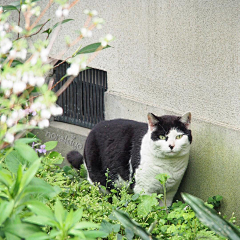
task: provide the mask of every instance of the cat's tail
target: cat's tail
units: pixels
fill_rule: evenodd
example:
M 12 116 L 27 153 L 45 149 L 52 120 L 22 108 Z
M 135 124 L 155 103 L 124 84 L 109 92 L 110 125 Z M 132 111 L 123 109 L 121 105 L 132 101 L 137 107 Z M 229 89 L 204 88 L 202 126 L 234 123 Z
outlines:
M 81 164 L 83 164 L 83 157 L 78 151 L 72 150 L 74 151 L 70 151 L 67 155 L 66 157 L 68 161 L 74 168 L 79 169 L 80 169 Z

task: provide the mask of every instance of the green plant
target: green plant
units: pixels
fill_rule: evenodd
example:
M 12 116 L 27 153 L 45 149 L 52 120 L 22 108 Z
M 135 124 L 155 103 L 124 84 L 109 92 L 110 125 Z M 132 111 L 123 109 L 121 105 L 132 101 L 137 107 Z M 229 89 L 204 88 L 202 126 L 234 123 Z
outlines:
M 54 0 L 50 0 L 42 13 L 40 8 L 37 4 L 38 0 L 18 0 L 20 1 L 4 6 L 0 6 L 0 82 L 1 86 L 0 93 L 0 121 L 1 125 L 0 134 L 0 149 L 3 149 L 14 143 L 14 141 L 20 138 L 25 134 L 27 130 L 35 128 L 44 128 L 49 126 L 49 121 L 50 117 L 62 114 L 62 108 L 55 104 L 57 98 L 68 86 L 79 73 L 87 68 L 87 66 L 97 54 L 90 54 L 109 47 L 108 42 L 114 38 L 108 33 L 100 42 L 81 47 L 76 45 L 84 38 L 91 37 L 93 30 L 102 26 L 103 19 L 96 17 L 97 11 L 85 11 L 87 18 L 83 28 L 80 29 L 79 34 L 75 40 L 66 39 L 66 48 L 56 58 L 61 58 L 70 48 L 78 46 L 73 56 L 69 56 L 58 65 L 68 60 L 71 64 L 67 71 L 65 76 L 61 79 L 55 79 L 55 85 L 52 78 L 47 85 L 46 76 L 55 66 L 50 64 L 49 57 L 50 52 L 60 30 L 60 26 L 74 20 L 72 19 L 64 19 L 69 13 L 72 8 L 79 0 L 76 0 L 68 5 L 66 0 L 55 0 L 59 5 L 55 15 L 61 20 L 51 27 L 44 31 L 44 27 L 52 20 L 50 18 L 45 22 L 40 24 L 45 13 L 54 2 Z M 68 80 L 55 94 L 53 90 L 66 76 Z M 39 39 L 31 45 L 26 40 L 39 33 Z M 18 22 L 16 23 L 10 20 L 10 13 L 17 13 L 18 17 Z M 45 35 L 47 32 L 47 40 L 40 40 L 41 30 Z M 20 18 L 24 18 L 25 25 L 22 27 Z
M 171 177 L 167 174 L 159 174 L 155 177 L 158 181 L 159 179 L 159 181 L 163 187 L 164 192 L 163 195 L 164 198 L 163 201 L 165 208 L 166 212 L 167 210 L 167 197 L 166 184 L 167 180 Z
M 239 240 L 240 238 L 240 230 L 234 226 L 234 225 L 227 221 L 217 214 L 217 212 L 209 207 L 200 199 L 189 194 L 183 192 L 182 196 L 187 203 L 192 207 L 196 214 L 199 219 L 211 229 L 217 233 L 218 234 L 229 239 L 234 240 Z
M 48 183 L 45 180 L 35 176 L 40 176 L 39 174 L 59 162 L 52 153 L 40 153 L 41 157 L 39 158 L 37 152 L 27 144 L 39 140 L 36 138 L 23 138 L 16 141 L 13 148 L 2 150 L 2 162 L 0 166 L 0 209 L 1 213 L 0 220 L 0 236 L 7 239 L 35 239 L 59 239 L 63 240 L 67 238 L 94 239 L 107 234 L 97 230 L 101 225 L 87 221 L 82 221 L 83 209 L 81 208 L 75 211 L 71 209 L 67 211 L 56 197 L 62 190 L 60 186 Z M 46 149 L 51 150 L 57 145 L 54 141 L 45 143 Z

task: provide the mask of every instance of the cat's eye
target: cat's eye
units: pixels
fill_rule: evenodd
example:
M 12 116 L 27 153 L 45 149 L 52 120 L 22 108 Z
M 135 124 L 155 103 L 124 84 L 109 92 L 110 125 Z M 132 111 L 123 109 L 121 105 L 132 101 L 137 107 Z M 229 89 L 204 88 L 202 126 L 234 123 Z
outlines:
M 184 136 L 182 135 L 178 135 L 177 134 L 176 139 L 180 139 Z
M 159 138 L 161 140 L 166 140 L 166 136 L 162 135 L 160 135 Z

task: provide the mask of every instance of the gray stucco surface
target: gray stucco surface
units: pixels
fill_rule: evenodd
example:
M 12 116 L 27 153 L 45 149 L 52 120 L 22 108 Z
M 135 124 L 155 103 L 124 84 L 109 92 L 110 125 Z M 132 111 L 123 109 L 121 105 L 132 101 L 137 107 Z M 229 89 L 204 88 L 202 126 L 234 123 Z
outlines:
M 240 68 L 239 56 L 240 50 L 240 1 L 228 0 L 211 1 L 193 0 L 175 0 L 171 1 L 145 0 L 134 1 L 126 0 L 122 1 L 108 0 L 94 1 L 81 0 L 71 12 L 69 17 L 76 20 L 63 25 L 60 35 L 50 55 L 54 58 L 64 46 L 64 37 L 69 34 L 74 40 L 76 30 L 80 30 L 84 23 L 85 16 L 82 12 L 87 8 L 97 10 L 106 22 L 106 26 L 101 30 L 97 30 L 93 38 L 82 41 L 83 45 L 97 42 L 99 38 L 105 34 L 110 33 L 115 36 L 115 41 L 110 44 L 112 48 L 102 51 L 89 66 L 105 70 L 108 74 L 108 91 L 105 96 L 106 112 L 106 118 L 110 119 L 119 117 L 145 121 L 148 112 L 152 112 L 157 115 L 168 114 L 182 114 L 187 111 L 191 111 L 193 118 L 192 124 L 193 136 L 193 142 L 189 167 L 179 190 L 193 194 L 205 200 L 210 196 L 219 194 L 223 196 L 223 210 L 229 217 L 234 210 L 239 220 L 240 218 L 240 124 Z M 49 26 L 59 21 L 53 16 L 57 6 L 53 6 L 42 21 L 51 18 Z M 66 57 L 75 51 L 77 47 L 71 49 L 66 55 Z M 32 37 L 33 43 L 38 37 Z M 48 1 L 41 1 L 45 6 Z

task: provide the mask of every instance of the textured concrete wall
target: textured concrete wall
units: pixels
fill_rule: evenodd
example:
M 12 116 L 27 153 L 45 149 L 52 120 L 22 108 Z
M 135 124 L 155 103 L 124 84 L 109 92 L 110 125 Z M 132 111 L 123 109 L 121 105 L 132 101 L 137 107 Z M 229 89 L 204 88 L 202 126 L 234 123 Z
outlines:
M 80 44 L 92 43 L 98 41 L 99 37 L 110 32 L 116 37 L 115 41 L 111 44 L 113 48 L 104 50 L 90 65 L 108 71 L 108 91 L 106 95 L 106 118 L 112 118 L 121 117 L 146 121 L 147 112 L 151 111 L 159 115 L 168 113 L 181 114 L 187 111 L 192 111 L 193 144 L 190 164 L 180 190 L 191 193 L 206 200 L 208 196 L 219 194 L 224 197 L 223 209 L 229 216 L 234 210 L 240 220 L 240 186 L 240 104 L 239 60 L 240 18 L 240 1 L 228 0 L 209 1 L 195 0 L 152 0 L 148 1 L 144 0 L 133 1 L 127 0 L 109 0 L 93 1 L 81 0 L 75 7 L 70 16 L 76 20 L 62 26 L 61 36 L 57 40 L 51 55 L 55 57 L 64 46 L 64 37 L 69 34 L 73 39 L 76 35 L 75 30 L 79 30 L 83 26 L 85 15 L 81 13 L 87 8 L 97 10 L 106 21 L 106 25 L 103 30 L 98 30 L 92 39 L 83 42 Z M 53 17 L 57 6 L 52 6 L 45 19 L 52 18 L 50 25 L 58 21 Z M 77 49 L 73 48 L 65 56 L 69 55 Z M 44 6 L 49 1 L 45 1 Z M 33 42 L 37 38 L 32 38 Z

